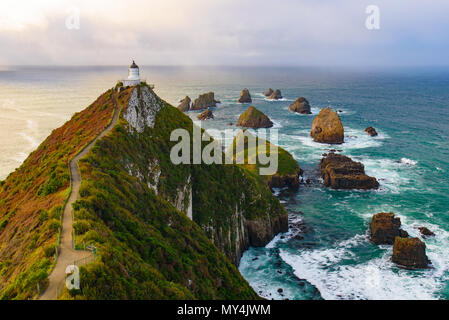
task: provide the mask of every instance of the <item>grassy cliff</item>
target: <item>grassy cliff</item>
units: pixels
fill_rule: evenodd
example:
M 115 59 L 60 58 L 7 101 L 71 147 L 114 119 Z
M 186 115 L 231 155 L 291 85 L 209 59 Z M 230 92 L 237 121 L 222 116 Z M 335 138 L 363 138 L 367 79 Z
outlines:
M 113 104 L 110 98 L 111 91 L 107 91 L 103 94 L 90 106 L 81 112 L 74 115 L 71 120 L 59 128 L 54 130 L 46 140 L 33 152 L 29 156 L 20 167 L 10 174 L 0 187 L 0 298 L 5 299 L 25 299 L 37 297 L 38 289 L 45 287 L 47 277 L 54 265 L 55 260 L 54 255 L 58 242 L 58 235 L 61 223 L 62 208 L 70 190 L 70 177 L 68 162 L 81 148 L 95 138 L 110 123 L 113 112 Z
M 265 245 L 278 231 L 286 231 L 287 214 L 279 202 L 263 184 L 245 170 L 235 165 L 174 165 L 170 160 L 170 149 L 176 143 L 169 140 L 173 129 L 184 128 L 192 133 L 193 122 L 180 111 L 164 102 L 147 85 L 125 89 L 115 95 L 122 110 L 120 121 L 109 134 L 99 140 L 87 155 L 79 163 L 82 179 L 79 198 L 74 205 L 74 223 L 76 246 L 95 245 L 100 255 L 95 261 L 81 268 L 81 290 L 65 294 L 64 298 L 91 299 L 247 299 L 259 298 L 239 273 L 235 266 L 244 250 L 250 245 Z M 27 247 L 34 243 L 36 252 L 42 252 L 39 262 L 43 271 L 37 277 L 43 287 L 54 260 L 47 245 L 56 245 L 57 231 L 47 235 L 44 245 L 40 237 L 38 242 L 32 242 L 44 230 L 49 230 L 53 219 L 54 212 L 40 204 L 30 211 L 26 201 L 16 204 L 37 226 L 22 225 L 23 231 L 27 236 L 22 246 Z M 58 153 L 65 153 L 60 166 L 67 180 L 57 191 L 50 190 L 44 197 L 59 197 L 58 213 L 69 188 L 67 161 L 90 139 L 69 141 L 67 147 L 59 149 L 61 136 L 47 138 Z M 16 298 L 35 297 L 35 281 L 25 286 L 18 282 L 17 264 L 1 265 L 2 279 L 10 285 L 0 287 L 3 298 Z M 112 115 L 112 107 L 98 102 L 92 110 L 86 109 L 62 127 L 73 127 L 80 117 L 84 123 L 83 133 L 94 132 L 94 128 L 104 128 Z M 22 255 L 20 266 L 26 275 L 35 273 L 34 258 Z M 8 222 L 7 227 L 1 230 L 2 247 L 13 241 L 18 241 Z M 90 122 L 91 113 L 107 112 L 104 124 L 92 126 Z M 1 201 L 7 201 L 7 190 L 19 182 L 9 177 L 1 188 Z M 29 171 L 44 170 L 39 163 L 29 168 L 27 160 L 22 167 Z M 41 186 L 36 186 L 34 179 L 30 179 L 29 186 L 35 189 L 36 197 Z M 43 180 L 42 185 L 51 180 L 53 170 L 49 166 L 47 180 Z M 22 176 L 16 171 L 17 180 Z M 45 215 L 41 210 L 50 210 Z
M 244 161 L 244 163 L 238 165 L 248 171 L 254 177 L 270 187 L 290 187 L 295 188 L 299 187 L 299 175 L 303 173 L 298 163 L 292 155 L 282 148 L 272 144 L 268 141 L 257 137 L 253 135 L 247 130 L 243 131 L 243 130 L 238 133 L 233 142 L 226 152 L 233 155 L 234 160 L 240 156 Z M 277 153 L 277 169 L 275 173 L 271 175 L 260 175 L 260 168 L 268 167 L 268 165 L 260 163 L 258 157 L 260 153 L 264 154 L 271 155 L 271 148 Z M 265 141 L 265 149 L 260 149 L 259 145 L 263 145 Z M 237 145 L 243 146 L 243 150 L 237 149 Z

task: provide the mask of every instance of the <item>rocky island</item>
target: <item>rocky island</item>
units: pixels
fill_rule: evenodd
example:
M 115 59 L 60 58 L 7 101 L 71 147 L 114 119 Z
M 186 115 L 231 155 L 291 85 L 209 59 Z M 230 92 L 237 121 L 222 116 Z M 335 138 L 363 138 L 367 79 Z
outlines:
M 289 108 L 290 111 L 302 114 L 311 114 L 311 107 L 307 99 L 303 97 L 299 97 L 299 98 L 295 100 L 295 102 L 290 105 Z
M 199 110 L 208 108 L 212 107 L 216 107 L 216 104 L 221 102 L 217 100 L 216 101 L 214 96 L 214 92 L 211 92 L 199 95 L 199 97 L 195 99 L 191 106 L 190 110 Z
M 377 245 L 386 244 L 393 245 L 396 237 L 408 237 L 408 233 L 401 229 L 401 222 L 399 217 L 395 217 L 394 213 L 390 213 L 382 212 L 374 215 L 370 223 L 370 238 L 373 243 Z
M 189 96 L 186 96 L 185 98 L 180 101 L 180 103 L 177 108 L 181 111 L 184 112 L 186 112 L 190 110 L 191 104 L 191 100 Z
M 208 110 L 203 111 L 202 113 L 197 116 L 197 119 L 202 120 L 214 119 L 214 116 L 211 110 L 208 109 Z
M 268 99 L 273 100 L 278 100 L 283 98 L 280 90 L 278 89 L 277 89 L 271 93 L 268 97 Z
M 376 179 L 365 174 L 364 166 L 362 163 L 354 161 L 349 157 L 333 153 L 330 153 L 322 159 L 319 165 L 324 186 L 333 188 L 334 189 L 376 189 L 380 186 Z
M 272 88 L 268 88 L 265 92 L 264 95 L 267 97 L 269 97 L 271 94 L 272 96 L 273 90 Z
M 431 263 L 426 254 L 426 247 L 425 243 L 418 238 L 410 238 L 396 237 L 394 242 L 393 249 L 392 261 L 397 264 L 404 268 L 409 269 L 423 269 L 428 267 Z
M 281 147 L 273 145 L 269 141 L 258 138 L 256 141 L 256 137 L 246 130 L 242 130 L 234 139 L 233 144 L 228 148 L 227 153 L 233 155 L 234 161 L 239 155 L 238 150 L 236 150 L 236 146 L 240 144 L 243 146 L 242 157 L 244 164 L 240 164 L 240 166 L 249 171 L 255 176 L 258 176 L 260 180 L 270 188 L 282 188 L 287 187 L 291 189 L 298 189 L 300 184 L 299 178 L 303 172 L 298 163 L 293 157 L 293 156 Z M 269 146 L 274 146 L 274 150 L 276 150 L 278 159 L 278 166 L 276 174 L 259 176 L 259 169 L 262 166 L 266 166 L 259 163 L 257 159 L 259 152 L 265 153 L 265 150 L 271 150 Z M 265 142 L 265 149 L 261 150 L 260 151 L 258 146 Z M 250 163 L 249 159 L 253 159 L 254 164 Z M 250 148 L 250 146 L 256 146 L 256 147 Z
M 315 118 L 312 125 L 311 133 L 310 133 L 314 141 L 317 142 L 331 144 L 342 144 L 344 141 L 344 129 L 340 118 L 337 113 L 328 107 L 329 108 L 322 109 L 319 113 Z
M 252 101 L 252 99 L 248 89 L 246 88 L 241 91 L 240 98 L 238 100 L 239 103 L 251 103 Z
M 253 106 L 250 106 L 247 110 L 240 115 L 237 124 L 237 126 L 252 128 L 269 128 L 273 126 L 273 122 L 262 112 L 257 109 Z

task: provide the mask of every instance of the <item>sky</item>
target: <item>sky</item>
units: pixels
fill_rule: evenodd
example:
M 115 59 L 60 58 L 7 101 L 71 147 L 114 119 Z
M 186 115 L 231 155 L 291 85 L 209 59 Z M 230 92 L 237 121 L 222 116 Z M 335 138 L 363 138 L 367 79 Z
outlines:
M 121 65 L 133 58 L 142 65 L 223 65 L 246 66 L 272 65 L 319 66 L 449 66 L 449 0 L 290 0 L 128 0 L 124 1 L 100 0 L 13 0 L 0 0 L 0 66 L 17 65 Z M 365 23 L 370 14 L 365 11 L 372 4 L 379 9 L 379 29 L 368 29 Z

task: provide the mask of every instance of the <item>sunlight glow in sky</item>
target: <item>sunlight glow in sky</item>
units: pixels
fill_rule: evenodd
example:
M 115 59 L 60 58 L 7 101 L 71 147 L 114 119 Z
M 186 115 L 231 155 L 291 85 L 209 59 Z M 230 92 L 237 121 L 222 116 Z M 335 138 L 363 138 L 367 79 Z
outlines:
M 0 0 L 0 65 L 62 65 L 121 64 L 133 57 L 142 64 L 165 65 L 342 65 L 346 66 L 449 65 L 449 18 L 449 0 L 424 1 L 420 0 L 281 0 L 276 2 L 265 0 L 135 0 L 127 1 L 81 0 L 76 1 L 64 0 Z M 380 10 L 380 30 L 368 30 L 365 26 L 366 15 L 365 10 L 368 5 L 377 5 Z M 66 28 L 66 21 L 74 8 L 79 11 L 80 29 L 70 29 Z

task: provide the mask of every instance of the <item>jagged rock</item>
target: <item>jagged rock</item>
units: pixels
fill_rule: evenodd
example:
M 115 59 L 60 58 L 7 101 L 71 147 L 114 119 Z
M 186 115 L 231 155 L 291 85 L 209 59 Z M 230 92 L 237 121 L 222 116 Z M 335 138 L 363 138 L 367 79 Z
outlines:
M 278 89 L 276 89 L 272 94 L 268 96 L 268 99 L 275 100 L 282 99 L 282 95 L 280 90 Z
M 268 97 L 273 93 L 273 89 L 271 88 L 267 89 L 267 91 L 263 94 Z
M 365 130 L 365 132 L 369 133 L 367 134 L 373 137 L 378 135 L 378 134 L 375 129 L 376 128 L 369 126 L 371 127 L 367 127 Z
M 311 108 L 309 103 L 307 99 L 303 97 L 299 97 L 296 101 L 289 106 L 289 110 L 293 112 L 296 112 L 302 114 L 311 114 Z
M 195 100 L 192 104 L 190 110 L 198 110 L 205 109 L 211 107 L 216 107 L 217 102 L 218 104 L 221 101 L 215 100 L 213 91 L 208 93 L 202 94 L 197 98 Z
M 248 89 L 246 88 L 241 91 L 240 98 L 238 100 L 239 103 L 251 103 L 252 101 L 251 96 Z
M 432 231 L 425 227 L 420 227 L 418 228 L 420 232 L 424 237 L 435 236 L 435 232 L 434 234 Z
M 177 108 L 182 111 L 185 112 L 189 111 L 190 110 L 191 100 L 189 96 L 186 96 L 185 98 L 180 101 L 180 103 Z
M 350 157 L 337 154 L 331 153 L 322 159 L 319 166 L 321 171 L 321 175 L 323 180 L 323 186 L 335 189 L 376 189 L 380 186 L 376 179 L 365 174 L 363 163 L 353 161 Z
M 373 243 L 377 245 L 384 244 L 388 244 L 392 245 L 394 242 L 396 237 L 408 237 L 408 233 L 401 229 L 401 222 L 399 217 L 395 217 L 393 213 L 388 213 L 382 212 L 374 215 L 371 221 L 370 226 L 370 238 Z
M 262 112 L 257 109 L 253 106 L 250 106 L 246 111 L 241 114 L 238 120 L 237 125 L 238 126 L 254 128 L 269 128 L 273 126 L 273 122 Z
M 430 261 L 426 254 L 426 247 L 425 243 L 418 238 L 408 238 L 396 237 L 394 242 L 393 251 L 392 261 L 397 264 L 405 268 L 410 269 L 420 269 L 429 267 Z
M 326 108 L 321 110 L 319 114 L 315 118 L 313 122 L 312 129 L 310 134 L 315 142 L 325 143 L 332 144 L 340 144 L 344 142 L 344 129 L 342 123 L 338 114 L 329 108 Z
M 204 111 L 196 117 L 199 119 L 200 120 L 214 119 L 214 116 L 211 110 L 210 111 L 209 109 Z
M 135 87 L 132 92 L 128 102 L 128 106 L 123 114 L 124 119 L 127 120 L 131 128 L 135 129 L 137 132 L 142 133 L 147 126 L 153 129 L 157 114 L 163 106 L 163 101 L 155 94 L 153 90 L 146 86 L 144 86 L 139 89 Z
M 246 224 L 248 232 L 249 241 L 249 245 L 255 247 L 261 247 L 266 245 L 277 234 L 281 232 L 288 232 L 288 215 L 281 215 L 269 221 L 269 226 L 266 225 L 267 220 L 247 220 Z

